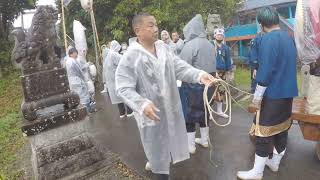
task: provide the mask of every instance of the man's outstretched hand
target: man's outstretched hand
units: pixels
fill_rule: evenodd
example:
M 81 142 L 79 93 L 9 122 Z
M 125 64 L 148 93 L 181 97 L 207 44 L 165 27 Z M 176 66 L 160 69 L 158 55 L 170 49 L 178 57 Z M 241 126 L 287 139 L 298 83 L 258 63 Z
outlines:
M 218 82 L 216 78 L 211 75 L 207 73 L 203 73 L 201 76 L 200 81 L 201 83 L 207 86 L 212 86 L 212 85 L 217 83 Z
M 160 121 L 160 119 L 158 115 L 156 114 L 161 111 L 152 103 L 148 103 L 148 105 L 146 105 L 143 112 L 145 116 L 152 120 L 156 121 Z

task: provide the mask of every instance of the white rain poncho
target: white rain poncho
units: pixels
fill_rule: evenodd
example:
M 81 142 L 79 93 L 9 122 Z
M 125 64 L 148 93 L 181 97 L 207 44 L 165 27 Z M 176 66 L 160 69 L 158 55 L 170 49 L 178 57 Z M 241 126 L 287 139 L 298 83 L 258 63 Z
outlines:
M 81 104 L 85 105 L 90 103 L 90 97 L 88 89 L 83 72 L 82 71 L 80 66 L 76 60 L 70 57 L 69 56 L 66 62 L 66 68 L 69 82 L 70 90 L 77 93 L 79 95 Z
M 180 54 L 181 59 L 185 60 L 191 65 L 196 68 L 203 70 L 209 73 L 216 72 L 216 59 L 214 46 L 206 39 L 206 34 L 203 21 L 201 15 L 197 15 L 184 27 L 183 31 L 185 38 L 185 44 Z
M 164 30 L 161 32 L 161 37 L 165 35 L 167 35 L 169 39 L 167 41 L 169 42 L 166 42 L 162 41 L 167 45 L 168 45 L 170 50 L 174 53 L 177 54 L 177 49 L 175 48 L 177 48 L 175 43 L 172 41 L 168 31 Z
M 90 94 L 92 95 L 90 96 L 94 96 L 95 90 L 94 84 L 92 80 L 89 67 L 89 63 L 87 63 L 85 58 L 82 56 L 78 56 L 78 57 L 77 61 L 80 66 L 81 69 L 85 79 L 85 81 L 87 84 L 88 89 Z
M 111 42 L 110 48 L 110 52 L 108 53 L 104 67 L 104 73 L 105 71 L 104 77 L 105 75 L 106 84 L 109 94 L 110 99 L 113 105 L 114 104 L 118 104 L 122 102 L 120 98 L 117 96 L 115 88 L 115 73 L 119 63 L 122 56 L 122 55 L 119 54 L 119 52 L 121 48 L 120 44 L 116 41 L 115 40 Z
M 135 42 L 130 45 L 128 50 L 121 60 L 116 73 L 116 85 L 117 93 L 130 108 L 134 110 L 134 114 L 140 133 L 141 139 L 147 159 L 150 161 L 152 173 L 169 174 L 169 165 L 172 159 L 174 164 L 189 158 L 187 135 L 178 88 L 176 86 L 177 79 L 192 83 L 198 83 L 200 80 L 200 75 L 203 71 L 198 70 L 189 65 L 171 52 L 168 47 L 161 41 L 157 41 L 155 45 L 157 56 L 156 57 L 143 48 L 139 43 Z M 159 122 L 152 121 L 143 115 L 144 107 L 151 101 L 161 111 L 157 114 L 160 118 Z
M 299 59 L 301 60 L 302 64 L 309 64 L 316 61 L 320 56 L 320 0 L 298 0 L 296 10 L 296 21 L 294 29 L 295 40 L 297 48 L 298 54 Z
M 103 62 L 103 70 L 102 75 L 103 73 L 102 79 L 103 77 L 103 82 L 105 85 L 106 81 L 105 76 L 105 71 L 106 67 L 105 69 L 106 66 L 105 65 L 108 53 L 110 52 L 110 50 L 107 46 L 106 48 L 104 48 L 102 52 Z

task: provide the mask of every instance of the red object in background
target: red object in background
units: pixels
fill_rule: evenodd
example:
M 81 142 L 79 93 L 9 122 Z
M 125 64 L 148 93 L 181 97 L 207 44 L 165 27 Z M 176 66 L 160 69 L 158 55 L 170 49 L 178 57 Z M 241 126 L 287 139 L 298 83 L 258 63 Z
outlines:
M 314 36 L 315 34 L 314 40 L 316 44 L 320 47 L 320 0 L 309 0 L 310 14 L 311 23 L 313 28 Z

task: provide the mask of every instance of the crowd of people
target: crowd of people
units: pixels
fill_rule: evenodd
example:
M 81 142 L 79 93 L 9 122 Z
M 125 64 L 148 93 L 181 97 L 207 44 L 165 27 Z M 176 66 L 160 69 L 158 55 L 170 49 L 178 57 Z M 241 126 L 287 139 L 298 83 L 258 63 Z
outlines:
M 147 159 L 146 170 L 151 170 L 160 179 L 169 179 L 170 162 L 175 163 L 188 159 L 191 154 L 196 154 L 196 143 L 208 149 L 209 124 L 205 116 L 205 108 L 203 100 L 203 93 L 206 85 L 210 87 L 207 95 L 211 98 L 215 89 L 218 92 L 214 98 L 217 115 L 223 118 L 229 118 L 223 111 L 225 91 L 217 82 L 217 78 L 226 80 L 226 74 L 232 70 L 231 50 L 224 41 L 224 28 L 219 28 L 214 31 L 212 41 L 208 40 L 203 20 L 201 15 L 197 15 L 189 21 L 183 29 L 184 41 L 176 30 L 170 34 L 165 30 L 161 31 L 159 41 L 158 37 L 159 31 L 155 17 L 147 13 L 140 13 L 133 18 L 132 25 L 136 37 L 129 39 L 129 45 L 114 40 L 103 46 L 103 71 L 104 93 L 108 92 L 108 98 L 113 104 L 118 106 L 120 118 L 134 116 L 138 126 L 142 143 Z M 262 32 L 252 41 L 251 46 L 250 60 L 252 69 L 252 93 L 254 93 L 253 103 L 260 109 L 255 117 L 250 133 L 256 137 L 256 151 L 253 169 L 246 171 L 239 171 L 236 175 L 241 179 L 262 179 L 265 166 L 270 167 L 272 171 L 278 171 L 280 162 L 286 150 L 288 131 L 291 125 L 290 117 L 293 97 L 298 95 L 296 76 L 296 49 L 293 40 L 287 32 L 281 30 L 279 26 L 279 15 L 271 8 L 264 8 L 258 12 L 257 17 Z M 90 92 L 88 88 L 87 81 L 80 64 L 76 61 L 77 57 L 77 50 L 71 47 L 66 65 L 71 89 L 79 94 L 82 104 L 90 110 Z M 200 125 L 200 137 L 196 138 L 196 124 Z M 270 151 L 270 147 L 275 148 Z

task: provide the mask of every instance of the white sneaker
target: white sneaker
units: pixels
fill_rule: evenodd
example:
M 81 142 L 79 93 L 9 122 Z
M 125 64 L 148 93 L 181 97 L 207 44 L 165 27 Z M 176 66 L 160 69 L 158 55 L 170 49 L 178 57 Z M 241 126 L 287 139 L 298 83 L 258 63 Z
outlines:
M 269 167 L 271 171 L 276 172 L 278 172 L 279 168 L 280 162 L 284 155 L 286 150 L 282 151 L 284 152 L 278 153 L 276 149 L 274 148 L 273 152 L 273 156 L 272 159 L 270 159 L 268 158 L 266 162 L 267 167 Z
M 195 138 L 195 143 L 199 144 L 200 145 L 205 148 L 208 148 L 209 146 L 208 138 L 209 136 L 209 127 L 204 127 L 206 128 L 200 128 L 200 130 L 201 138 Z
M 195 154 L 196 150 L 195 141 L 195 132 L 190 132 L 192 133 L 187 133 L 188 137 L 188 145 L 189 153 L 191 154 Z
M 145 166 L 145 170 L 147 171 L 151 171 L 151 165 L 148 161 Z
M 120 119 L 124 118 L 126 115 L 120 115 Z
M 262 180 L 263 176 L 264 167 L 265 167 L 268 157 L 261 157 L 255 154 L 255 161 L 253 169 L 252 169 L 248 171 L 239 171 L 237 172 L 237 176 L 239 179 L 246 180 Z

